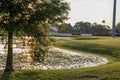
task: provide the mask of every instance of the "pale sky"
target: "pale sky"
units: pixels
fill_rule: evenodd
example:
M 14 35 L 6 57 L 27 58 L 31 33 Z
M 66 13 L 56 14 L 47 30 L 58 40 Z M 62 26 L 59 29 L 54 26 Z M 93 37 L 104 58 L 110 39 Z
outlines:
M 112 26 L 112 19 L 113 11 L 112 13 L 113 9 L 113 0 L 65 0 L 70 3 L 71 10 L 69 14 L 70 19 L 66 22 L 73 24 L 71 25 L 73 25 L 77 22 L 83 21 L 85 22 L 89 22 L 93 23 L 96 22 L 101 24 L 103 19 L 104 20 L 106 21 L 106 25 Z M 116 19 L 117 17 L 117 21 L 116 23 L 120 22 L 120 0 L 117 0 L 117 15 Z

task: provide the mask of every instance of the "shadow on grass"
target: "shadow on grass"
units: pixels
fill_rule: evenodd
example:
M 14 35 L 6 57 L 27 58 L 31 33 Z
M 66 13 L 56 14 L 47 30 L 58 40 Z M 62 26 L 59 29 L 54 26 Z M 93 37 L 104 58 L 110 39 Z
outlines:
M 106 45 L 102 46 L 104 45 L 92 44 L 85 43 L 85 44 L 80 43 L 80 44 L 73 42 L 75 43 L 73 43 L 70 45 L 63 44 L 61 45 L 62 47 L 74 50 L 82 51 L 94 53 L 101 54 L 115 56 L 113 55 L 118 55 L 119 53 L 118 49 L 117 49 L 114 47 L 104 46 Z M 115 50 L 117 50 L 116 53 L 117 54 L 113 53 L 116 51 Z M 68 44 L 70 44 L 69 42 Z M 117 53 L 117 51 L 118 51 L 118 52 Z
M 9 72 L 1 74 L 0 79 L 1 80 L 10 80 L 10 78 L 11 72 Z
M 96 40 L 101 38 L 97 38 L 87 37 L 85 38 L 76 38 L 76 40 Z

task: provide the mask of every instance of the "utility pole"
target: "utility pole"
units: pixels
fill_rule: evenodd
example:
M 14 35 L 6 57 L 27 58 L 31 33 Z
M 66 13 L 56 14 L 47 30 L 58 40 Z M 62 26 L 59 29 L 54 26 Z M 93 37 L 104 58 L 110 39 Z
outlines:
M 113 9 L 113 17 L 112 30 L 112 38 L 115 38 L 115 34 L 116 34 L 115 30 L 116 22 L 116 4 L 117 0 L 114 0 Z

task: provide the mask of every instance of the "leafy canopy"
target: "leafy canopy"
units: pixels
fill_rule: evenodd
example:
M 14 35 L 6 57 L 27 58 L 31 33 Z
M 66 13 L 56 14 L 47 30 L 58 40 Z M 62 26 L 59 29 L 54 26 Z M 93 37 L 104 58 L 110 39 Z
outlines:
M 49 40 L 47 37 L 47 34 L 49 30 L 49 26 L 55 25 L 59 25 L 64 22 L 64 20 L 68 19 L 67 17 L 69 9 L 69 4 L 62 0 L 49 0 L 49 3 L 48 0 L 0 0 L 0 31 L 8 33 L 8 32 L 12 32 L 15 36 L 17 35 L 25 37 L 26 36 L 32 37 L 35 41 L 35 43 L 37 46 L 37 48 L 35 47 L 38 51 L 38 49 L 42 52 L 37 54 L 35 54 L 33 55 L 42 56 L 42 54 L 46 53 L 47 49 L 46 48 L 48 44 Z M 40 61 L 40 58 L 36 57 L 38 58 L 34 58 L 35 60 Z

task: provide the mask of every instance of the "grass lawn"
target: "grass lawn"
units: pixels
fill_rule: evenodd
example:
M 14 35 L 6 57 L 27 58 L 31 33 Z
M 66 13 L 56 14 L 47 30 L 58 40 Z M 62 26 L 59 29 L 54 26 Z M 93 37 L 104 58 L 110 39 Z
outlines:
M 110 57 L 109 59 L 115 58 L 114 59 L 114 61 L 108 64 L 103 65 L 95 67 L 85 68 L 71 69 L 53 70 L 26 70 L 16 71 L 12 73 L 8 73 L 2 74 L 2 72 L 0 72 L 0 80 L 120 80 L 120 47 L 119 42 L 120 44 L 120 38 L 116 38 L 114 39 L 110 37 L 74 37 L 74 39 L 72 40 L 68 40 L 60 41 L 62 40 L 57 40 L 56 45 L 58 47 L 64 48 L 76 51 L 80 51 L 89 52 L 92 54 L 94 54 Z M 57 45 L 58 44 L 60 45 Z
M 119 46 L 120 41 L 120 37 L 114 38 L 114 39 L 110 37 L 75 37 L 75 39 L 71 40 L 61 41 L 62 42 L 58 44 L 60 45 L 55 45 L 55 46 L 68 49 L 78 51 L 82 51 L 92 53 L 94 54 L 106 56 L 114 58 L 119 61 L 120 61 L 120 44 Z M 58 41 L 59 43 L 59 40 L 57 40 Z

